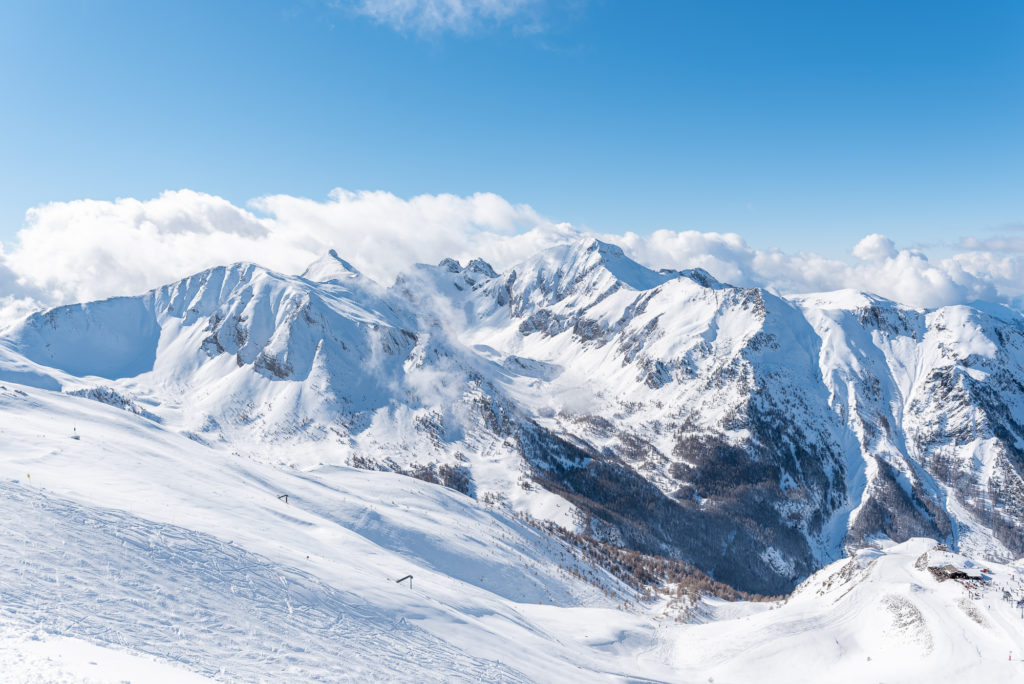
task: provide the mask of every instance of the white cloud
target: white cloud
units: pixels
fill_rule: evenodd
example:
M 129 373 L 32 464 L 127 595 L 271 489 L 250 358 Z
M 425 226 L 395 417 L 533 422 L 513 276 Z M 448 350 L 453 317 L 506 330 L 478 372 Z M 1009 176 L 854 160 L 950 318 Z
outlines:
M 19 287 L 42 301 L 57 302 L 97 298 L 137 292 L 177 278 L 184 273 L 231 261 L 259 256 L 271 238 L 273 223 L 235 206 L 221 198 L 187 190 L 168 192 L 153 200 L 119 199 L 113 202 L 88 200 L 52 203 L 29 210 L 13 249 L 4 257 L 4 265 L 16 276 Z
M 554 224 L 527 205 L 515 205 L 493 193 L 478 193 L 464 198 L 448 194 L 418 196 L 406 200 L 387 192 L 352 192 L 336 188 L 325 202 L 283 195 L 268 196 L 252 201 L 253 208 L 272 216 L 277 228 L 290 242 L 307 250 L 307 255 L 333 248 L 367 275 L 382 281 L 391 281 L 399 271 L 418 261 L 434 263 L 447 256 L 463 259 L 479 256 L 493 262 L 498 267 L 508 266 L 543 248 L 573 238 L 576 234 L 568 224 Z
M 521 17 L 530 9 L 539 4 L 539 0 L 354 0 L 348 4 L 358 13 L 371 17 L 378 22 L 392 27 L 400 31 L 411 31 L 422 34 L 433 34 L 445 32 L 467 33 L 486 25 L 502 23 L 517 17 Z
M 501 271 L 544 248 L 576 238 L 584 232 L 540 215 L 528 205 L 511 203 L 496 194 L 480 193 L 464 197 L 446 194 L 401 198 L 387 192 L 353 192 L 337 189 L 322 201 L 283 195 L 260 197 L 242 209 L 219 197 L 188 190 L 166 192 L 154 199 L 56 202 L 31 209 L 16 241 L 0 250 L 0 321 L 35 307 L 141 292 L 216 265 L 248 260 L 281 272 L 296 273 L 331 247 L 373 279 L 389 284 L 396 274 L 416 262 L 435 263 L 448 256 L 464 261 L 479 255 Z M 738 234 L 659 230 L 647 236 L 606 234 L 597 237 L 620 245 L 635 259 L 654 268 L 703 267 L 721 280 L 744 286 L 760 285 L 784 294 L 851 288 L 873 292 L 914 306 L 930 307 L 999 297 L 1018 304 L 1024 294 L 1024 256 L 972 249 L 933 263 L 921 251 L 899 250 L 887 237 L 870 234 L 853 247 L 849 263 L 815 254 L 754 249 Z
M 855 245 L 852 251 L 853 255 L 860 259 L 870 261 L 881 261 L 894 258 L 898 255 L 894 242 L 886 236 L 877 233 L 866 236 Z
M 325 202 L 283 195 L 262 197 L 251 202 L 251 210 L 237 207 L 222 198 L 189 190 L 169 191 L 152 200 L 120 199 L 112 202 L 88 200 L 50 203 L 28 210 L 25 225 L 7 251 L 0 250 L 0 297 L 13 298 L 6 309 L 15 310 L 13 300 L 32 300 L 48 305 L 138 293 L 212 266 L 248 260 L 285 273 L 298 273 L 316 257 L 333 247 L 370 277 L 389 283 L 400 270 L 415 262 L 436 262 L 447 256 L 465 259 L 478 255 L 505 266 L 575 234 L 569 226 L 553 224 L 525 205 L 514 205 L 496 195 L 482 192 L 464 198 L 446 194 L 417 196 L 407 200 L 386 192 L 351 192 L 338 189 Z
M 912 250 L 897 250 L 890 239 L 880 235 L 869 235 L 856 244 L 851 253 L 860 259 L 860 263 L 852 263 L 803 252 L 791 254 L 775 250 L 755 250 L 736 234 L 701 233 L 696 231 L 677 232 L 661 230 L 647 236 L 628 234 L 619 238 L 609 235 L 606 239 L 620 243 L 638 260 L 654 267 L 703 267 L 721 280 L 743 286 L 762 286 L 781 293 L 802 293 L 850 288 L 874 293 L 912 306 L 933 307 L 982 299 L 993 299 L 1000 295 L 1010 298 L 1020 295 L 1023 289 L 1007 277 L 998 282 L 989 274 L 984 261 L 966 254 L 933 263 L 922 253 Z

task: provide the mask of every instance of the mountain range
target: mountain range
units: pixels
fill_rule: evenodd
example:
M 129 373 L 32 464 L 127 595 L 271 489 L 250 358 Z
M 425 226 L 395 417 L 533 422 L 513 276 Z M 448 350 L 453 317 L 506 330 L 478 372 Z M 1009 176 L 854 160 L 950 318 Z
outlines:
M 738 590 L 767 595 L 787 594 L 816 570 L 879 541 L 929 537 L 958 552 L 1007 562 L 1024 554 L 1024 319 L 1018 312 L 988 301 L 922 311 L 854 290 L 784 297 L 759 288 L 733 287 L 701 269 L 653 271 L 633 261 L 614 245 L 587 239 L 551 248 L 500 274 L 482 260 L 414 266 L 389 285 L 375 282 L 331 250 L 299 275 L 279 274 L 249 262 L 213 268 L 143 294 L 65 306 L 35 313 L 0 332 L 0 380 L 107 403 L 190 439 L 271 465 L 304 469 L 346 466 L 411 475 L 596 544 L 686 563 Z

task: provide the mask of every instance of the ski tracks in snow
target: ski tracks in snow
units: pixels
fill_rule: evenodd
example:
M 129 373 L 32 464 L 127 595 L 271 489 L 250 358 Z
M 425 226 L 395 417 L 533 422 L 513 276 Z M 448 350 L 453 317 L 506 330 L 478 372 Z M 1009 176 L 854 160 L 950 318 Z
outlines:
M 0 483 L 0 559 L 0 620 L 17 625 L 167 659 L 203 675 L 229 680 L 318 681 L 398 679 L 424 681 L 525 681 L 523 674 L 497 662 L 473 657 L 397 616 L 386 613 L 297 569 L 284 567 L 215 537 L 169 524 L 151 522 L 123 511 L 90 507 L 11 481 Z

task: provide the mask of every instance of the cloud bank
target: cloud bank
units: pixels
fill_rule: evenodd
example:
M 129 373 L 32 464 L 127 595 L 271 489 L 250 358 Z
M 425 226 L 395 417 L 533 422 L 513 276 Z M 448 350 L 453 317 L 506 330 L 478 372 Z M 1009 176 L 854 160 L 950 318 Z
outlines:
M 528 205 L 514 204 L 495 194 L 480 193 L 464 197 L 446 194 L 402 198 L 387 192 L 358 192 L 336 189 L 323 201 L 284 195 L 263 196 L 240 208 L 220 197 L 189 190 L 169 191 L 154 199 L 82 200 L 46 204 L 27 211 L 25 225 L 12 244 L 0 246 L 0 323 L 36 308 L 142 292 L 216 265 L 248 260 L 284 273 L 296 273 L 332 247 L 367 275 L 386 284 L 412 263 L 483 257 L 501 271 L 545 248 L 590 234 L 623 247 L 632 258 L 653 268 L 704 268 L 721 280 L 744 286 L 763 286 L 783 295 L 850 288 L 867 291 L 917 307 L 933 307 L 981 299 L 1003 301 L 1019 308 L 1024 294 L 1024 255 L 1010 238 L 989 244 L 964 241 L 957 255 L 933 262 L 921 251 L 900 249 L 886 236 L 871 234 L 852 247 L 849 261 L 830 259 L 814 253 L 754 249 L 738 234 L 659 230 L 649 235 L 592 233 L 542 216 Z

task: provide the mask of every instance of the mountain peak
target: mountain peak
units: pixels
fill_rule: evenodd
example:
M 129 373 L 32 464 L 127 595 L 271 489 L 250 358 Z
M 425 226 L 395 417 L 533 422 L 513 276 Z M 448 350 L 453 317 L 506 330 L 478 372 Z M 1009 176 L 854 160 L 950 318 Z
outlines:
M 674 271 L 670 269 L 661 269 L 659 272 L 673 277 L 682 276 L 690 279 L 703 287 L 714 289 L 720 289 L 730 286 L 719 281 L 706 270 L 698 267 L 679 271 Z
M 581 271 L 591 271 L 596 268 L 602 268 L 623 284 L 637 290 L 647 290 L 658 286 L 671 278 L 671 276 L 654 271 L 638 263 L 627 256 L 622 248 L 617 245 L 607 243 L 592 237 L 587 237 L 569 245 L 568 263 Z
M 498 275 L 490 264 L 482 259 L 478 258 L 474 258 L 468 263 L 465 270 L 491 278 L 497 277 Z
M 438 263 L 438 267 L 452 273 L 458 273 L 462 271 L 462 267 L 458 261 L 452 258 L 444 258 Z
M 478 258 L 473 259 L 464 267 L 456 260 L 452 258 L 444 258 L 439 262 L 438 267 L 450 273 L 471 273 L 483 276 L 487 278 L 494 278 L 498 275 L 490 264 L 482 259 Z
M 605 256 L 618 258 L 619 257 L 625 258 L 625 254 L 621 247 L 613 244 L 604 242 L 596 238 L 591 237 L 581 238 L 578 244 L 581 250 L 590 253 L 598 253 Z
M 328 252 L 308 266 L 301 277 L 310 281 L 319 282 L 342 281 L 360 276 L 360 272 L 349 263 L 340 257 L 335 249 L 330 249 Z

